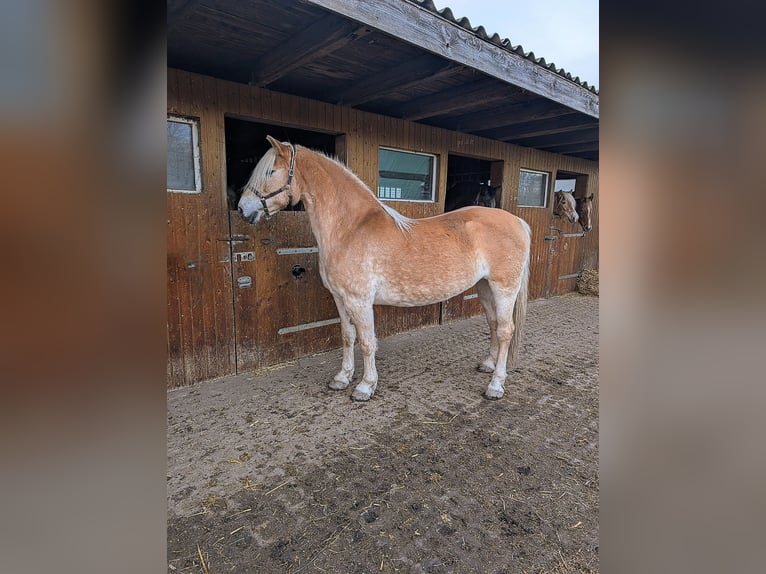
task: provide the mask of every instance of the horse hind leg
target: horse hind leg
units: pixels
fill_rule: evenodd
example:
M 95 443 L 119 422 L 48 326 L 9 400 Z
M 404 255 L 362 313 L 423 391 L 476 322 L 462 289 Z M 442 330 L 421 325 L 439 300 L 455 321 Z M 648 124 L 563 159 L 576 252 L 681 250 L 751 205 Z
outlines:
M 498 351 L 497 324 L 497 318 L 493 295 L 488 283 L 484 278 L 476 284 L 476 288 L 479 296 L 479 300 L 484 310 L 490 332 L 490 346 L 489 353 L 486 359 L 477 365 L 477 369 L 481 372 L 492 373 L 495 369 L 496 362 Z
M 498 293 L 495 297 L 495 307 L 497 315 L 497 354 L 492 379 L 485 393 L 486 397 L 490 399 L 501 399 L 504 394 L 504 384 L 507 377 L 507 363 L 511 340 L 515 327 L 513 319 L 514 304 L 516 297 L 505 293 Z
M 343 346 L 343 354 L 341 370 L 328 385 L 332 390 L 342 390 L 348 387 L 354 374 L 354 348 L 356 337 L 356 329 L 341 299 L 335 296 L 335 301 L 339 314 L 341 327 Z

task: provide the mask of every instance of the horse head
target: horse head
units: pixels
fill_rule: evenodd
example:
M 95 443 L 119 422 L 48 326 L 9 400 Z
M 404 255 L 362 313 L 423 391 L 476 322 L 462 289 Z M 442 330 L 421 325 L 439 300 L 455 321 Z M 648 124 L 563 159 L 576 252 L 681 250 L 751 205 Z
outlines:
M 491 188 L 487 185 L 481 184 L 480 186 L 480 190 L 475 199 L 474 204 L 475 205 L 494 208 L 496 205 L 495 197 L 496 193 L 496 188 Z
M 268 218 L 272 214 L 300 201 L 300 191 L 296 189 L 294 180 L 295 160 L 297 151 L 295 146 L 286 142 L 279 142 L 270 136 L 266 137 L 272 147 L 264 155 L 254 169 L 246 185 L 238 204 L 238 209 L 243 219 L 252 224 L 257 223 L 263 214 Z
M 582 228 L 586 233 L 592 229 L 592 220 L 591 222 L 592 215 L 593 199 L 594 197 L 592 193 L 590 196 L 580 198 L 576 198 L 576 209 L 579 216 L 579 221 Z
M 576 201 L 573 195 L 573 192 L 566 192 L 562 191 L 555 194 L 555 201 L 553 211 L 554 215 L 567 218 L 571 224 L 578 221 L 580 217 L 576 207 Z

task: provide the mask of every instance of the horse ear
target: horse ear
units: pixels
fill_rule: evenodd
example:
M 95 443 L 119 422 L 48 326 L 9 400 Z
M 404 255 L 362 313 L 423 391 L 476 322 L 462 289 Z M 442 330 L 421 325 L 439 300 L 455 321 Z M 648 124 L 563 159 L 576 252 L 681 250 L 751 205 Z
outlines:
M 282 153 L 284 150 L 284 145 L 280 142 L 268 134 L 266 137 L 267 140 L 270 144 L 277 152 L 278 153 Z

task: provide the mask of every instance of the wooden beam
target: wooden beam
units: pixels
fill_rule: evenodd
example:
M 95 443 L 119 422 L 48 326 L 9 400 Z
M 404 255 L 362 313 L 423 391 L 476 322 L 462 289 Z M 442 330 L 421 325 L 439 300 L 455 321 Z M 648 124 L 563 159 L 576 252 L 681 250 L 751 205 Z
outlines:
M 582 143 L 542 147 L 538 148 L 554 153 L 560 153 L 564 154 L 569 153 L 588 152 L 593 151 L 597 152 L 599 149 L 599 141 Z
M 458 67 L 451 62 L 436 58 L 428 53 L 417 58 L 408 60 L 401 64 L 378 73 L 363 83 L 354 86 L 341 93 L 338 99 L 338 104 L 353 107 L 393 91 L 404 90 L 426 79 L 446 72 L 455 73 Z
M 524 122 L 512 124 L 489 130 L 484 131 L 481 135 L 490 139 L 505 140 L 509 140 L 517 138 L 539 136 L 568 132 L 586 128 L 598 127 L 598 121 L 589 116 L 581 114 L 571 114 L 545 120 Z
M 403 119 L 415 121 L 457 111 L 478 104 L 484 106 L 509 100 L 509 96 L 505 89 L 500 88 L 496 80 L 480 80 L 466 85 L 462 85 L 447 89 L 438 93 L 419 97 L 409 101 L 396 108 L 395 112 Z
M 540 99 L 530 102 L 516 103 L 447 119 L 440 121 L 428 122 L 445 128 L 460 131 L 467 131 L 471 132 L 482 131 L 518 122 L 555 117 L 573 113 L 571 109 L 563 107 L 547 100 Z
M 302 66 L 311 61 L 325 56 L 341 47 L 364 33 L 364 28 L 360 28 L 359 24 L 349 21 L 343 21 L 333 14 L 328 14 L 303 30 L 294 35 L 276 48 L 266 54 L 254 64 L 250 84 L 255 86 L 262 87 L 272 83 L 297 68 Z
M 585 142 L 598 142 L 599 138 L 599 128 L 592 128 L 590 129 L 580 130 L 566 134 L 519 138 L 514 138 L 511 140 L 514 144 L 537 148 L 570 144 L 577 144 Z
M 491 76 L 593 117 L 599 117 L 599 96 L 587 89 L 546 68 L 531 61 L 520 55 L 482 39 L 475 34 L 443 18 L 416 4 L 397 0 L 362 1 L 358 0 L 304 0 L 309 4 L 321 7 L 381 31 L 410 44 L 455 62 L 483 72 Z

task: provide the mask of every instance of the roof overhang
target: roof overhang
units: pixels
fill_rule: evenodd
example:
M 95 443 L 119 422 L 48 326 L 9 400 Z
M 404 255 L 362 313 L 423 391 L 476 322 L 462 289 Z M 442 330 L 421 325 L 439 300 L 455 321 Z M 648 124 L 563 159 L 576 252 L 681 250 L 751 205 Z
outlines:
M 599 95 L 578 79 L 495 36 L 489 38 L 482 27 L 473 30 L 467 20 L 456 21 L 448 9 L 438 12 L 430 0 L 377 0 L 373 2 L 354 0 L 172 0 L 168 2 L 168 66 L 412 121 L 576 157 L 598 161 Z

